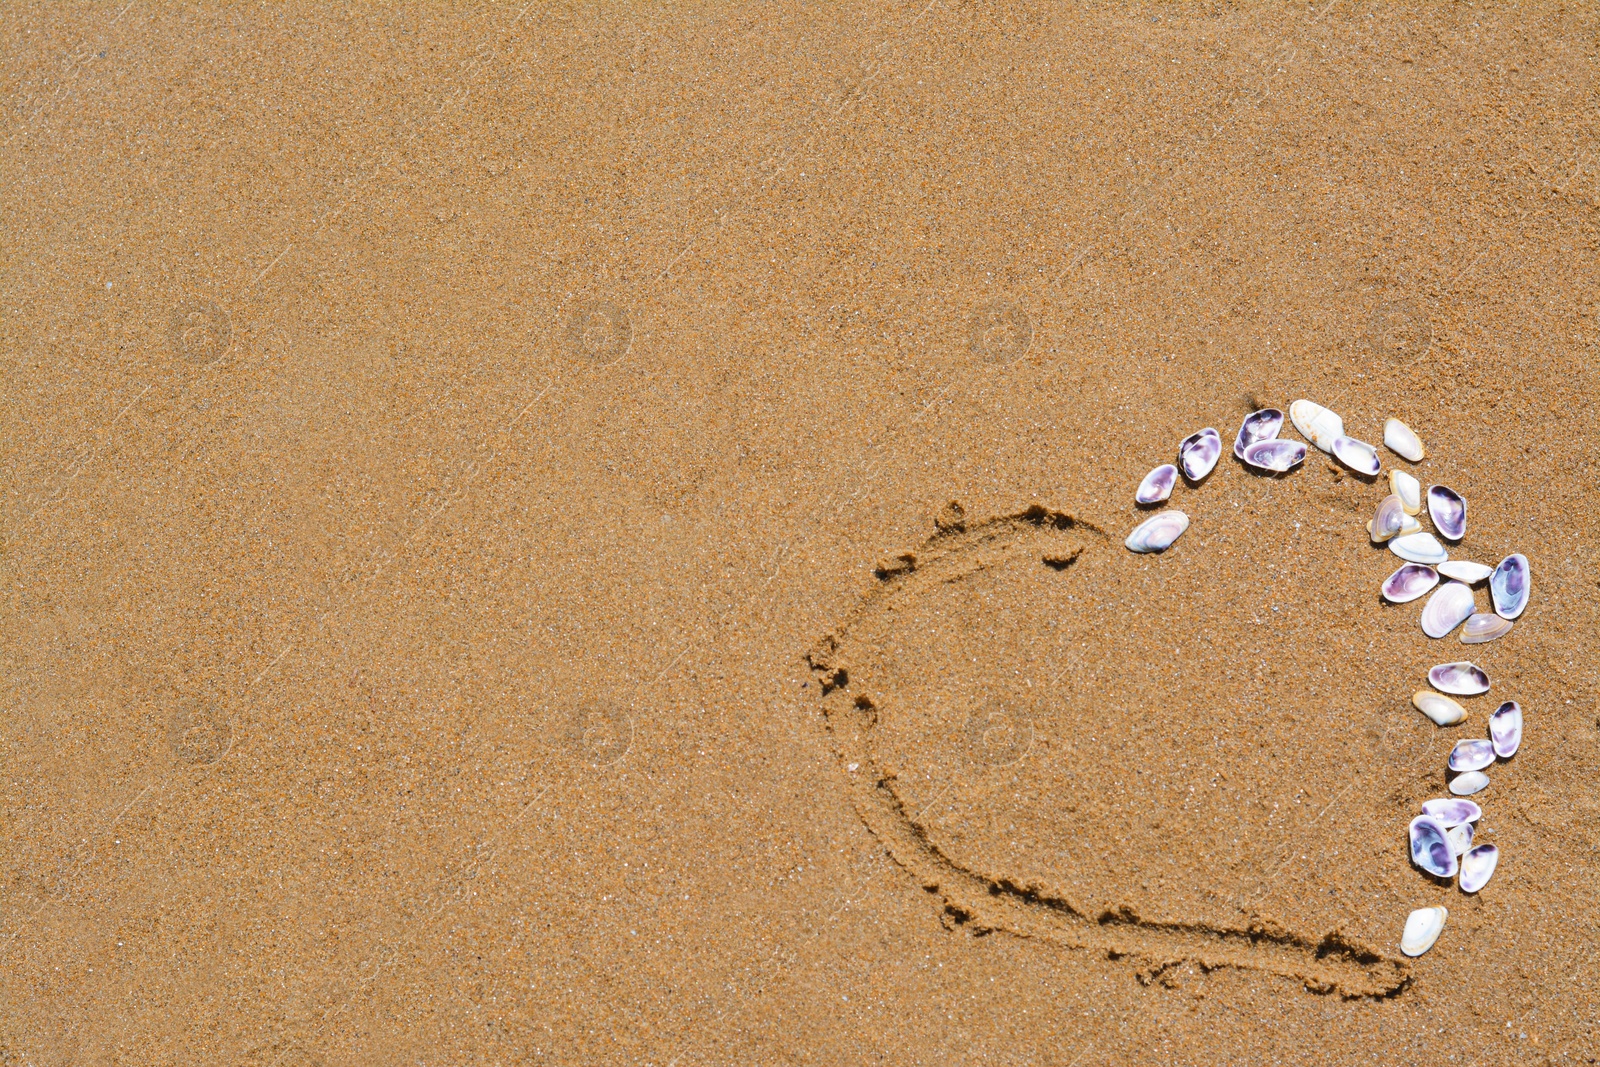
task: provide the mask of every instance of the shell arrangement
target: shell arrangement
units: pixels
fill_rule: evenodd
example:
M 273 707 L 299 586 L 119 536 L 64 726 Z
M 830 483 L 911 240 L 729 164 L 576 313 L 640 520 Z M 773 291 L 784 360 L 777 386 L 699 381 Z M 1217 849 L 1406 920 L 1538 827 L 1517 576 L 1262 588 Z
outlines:
M 1459 628 L 1459 642 L 1470 645 L 1494 641 L 1510 633 L 1529 601 L 1530 567 L 1527 556 L 1515 552 L 1494 566 L 1450 558 L 1445 542 L 1453 546 L 1467 534 L 1467 502 L 1460 493 L 1444 485 L 1430 485 L 1425 494 L 1418 479 L 1403 469 L 1389 470 L 1388 490 L 1365 529 L 1373 542 L 1383 544 L 1403 562 L 1380 586 L 1383 598 L 1398 605 L 1429 596 L 1420 613 L 1420 626 L 1429 639 L 1443 639 Z M 1457 740 L 1447 759 L 1449 797 L 1426 801 L 1408 828 L 1410 862 L 1435 879 L 1456 879 L 1461 892 L 1476 893 L 1489 883 L 1500 854 L 1496 844 L 1473 844 L 1475 829 L 1483 810 L 1467 798 L 1489 787 L 1488 769 L 1518 752 L 1524 721 L 1519 703 L 1503 701 L 1488 719 L 1488 738 Z M 1376 478 L 1383 467 L 1377 447 L 1346 435 L 1340 415 L 1303 398 L 1290 405 L 1288 420 L 1305 439 L 1363 477 Z M 1468 711 L 1453 697 L 1482 695 L 1491 689 L 1488 674 L 1471 661 L 1440 663 L 1428 672 L 1430 687 L 1413 694 L 1412 704 L 1440 728 L 1464 722 Z M 1289 472 L 1306 459 L 1306 444 L 1278 438 L 1286 416 L 1269 407 L 1245 416 L 1232 449 L 1236 458 L 1253 469 L 1276 473 Z M 1195 486 L 1210 474 L 1222 452 L 1218 431 L 1208 426 L 1180 442 L 1176 464 L 1158 465 L 1139 483 L 1135 503 L 1146 508 L 1167 502 L 1180 474 Z M 1190 527 L 1189 516 L 1172 508 L 1155 513 L 1130 532 L 1125 547 L 1136 553 L 1162 552 Z M 1442 932 L 1448 909 L 1440 906 L 1412 910 L 1405 923 L 1400 944 L 1406 956 L 1428 952 Z M 1383 445 L 1412 464 L 1427 455 L 1417 435 L 1399 419 L 1389 418 L 1383 427 Z M 1478 612 L 1473 586 L 1487 582 L 1493 612 Z M 1425 529 L 1420 518 L 1424 507 L 1434 532 Z

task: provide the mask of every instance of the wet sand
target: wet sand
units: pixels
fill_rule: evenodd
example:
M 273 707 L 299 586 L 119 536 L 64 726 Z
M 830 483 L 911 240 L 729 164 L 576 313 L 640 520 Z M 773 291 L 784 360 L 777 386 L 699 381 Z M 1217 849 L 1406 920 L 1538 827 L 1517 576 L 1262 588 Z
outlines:
M 0 1061 L 8 1063 L 507 1063 L 1597 1063 L 1600 528 L 1595 510 L 1600 202 L 1594 9 L 1140 8 L 1124 13 L 947 2 L 860 8 L 254 9 L 22 6 L 0 18 L 3 454 L 4 895 L 0 897 Z M 1190 433 L 1305 396 L 1340 411 L 1349 434 L 1376 443 L 1391 415 L 1417 430 L 1427 458 L 1382 461 L 1461 491 L 1470 506 L 1460 559 L 1528 554 L 1534 593 L 1510 635 L 1481 647 L 1431 639 L 1377 588 L 1399 562 L 1361 530 L 1386 490 L 1313 449 L 1296 472 L 1263 478 L 1232 459 L 1171 498 L 1193 526 L 1161 556 L 1127 553 L 1135 486 Z M 1445 786 L 1445 754 L 1506 698 L 1526 709 L 1523 749 L 1492 769 L 1478 838 L 1502 849 L 1494 880 L 1472 897 L 1407 862 L 1405 824 Z M 1436 728 L 1408 703 L 1433 663 L 1471 658 L 1493 678 L 1459 727 Z M 1408 910 L 1449 907 L 1437 947 L 1412 961 L 1397 946 Z

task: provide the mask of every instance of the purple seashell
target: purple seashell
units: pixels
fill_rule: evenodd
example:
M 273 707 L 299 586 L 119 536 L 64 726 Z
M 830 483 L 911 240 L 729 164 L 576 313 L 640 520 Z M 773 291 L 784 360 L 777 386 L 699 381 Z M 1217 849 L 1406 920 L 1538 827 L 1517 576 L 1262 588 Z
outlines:
M 1480 771 L 1492 765 L 1496 759 L 1494 749 L 1491 741 L 1480 739 L 1465 739 L 1455 743 L 1448 760 L 1449 770 L 1456 772 Z
M 1485 886 L 1496 869 L 1498 861 L 1498 847 L 1492 844 L 1485 844 L 1474 847 L 1465 854 L 1459 862 L 1460 873 L 1459 886 L 1462 891 L 1468 893 L 1476 893 Z
M 1466 502 L 1457 492 L 1443 485 L 1431 485 L 1427 494 L 1428 511 L 1437 531 L 1448 540 L 1459 541 L 1466 533 Z
M 1515 701 L 1506 701 L 1491 716 L 1489 722 L 1489 730 L 1495 755 L 1500 758 L 1509 758 L 1514 756 L 1520 746 L 1523 730 L 1523 715 L 1519 704 Z
M 1428 673 L 1429 681 L 1439 691 L 1454 695 L 1476 695 L 1488 691 L 1490 684 L 1487 673 L 1471 662 L 1460 661 L 1433 666 Z
M 1255 411 L 1244 418 L 1232 449 L 1237 458 L 1243 459 L 1246 449 L 1252 444 L 1277 438 L 1284 421 L 1284 413 L 1277 409 L 1268 408 Z
M 1386 579 L 1382 586 L 1382 594 L 1385 599 L 1393 603 L 1406 603 L 1419 598 L 1435 587 L 1439 582 L 1439 576 L 1434 568 L 1422 564 L 1406 563 Z
M 1164 552 L 1188 528 L 1190 520 L 1184 512 L 1177 510 L 1169 510 L 1155 514 L 1136 527 L 1125 541 L 1126 548 L 1137 553 Z
M 1446 582 L 1430 597 L 1421 614 L 1421 626 L 1428 637 L 1438 639 L 1447 635 L 1474 612 L 1474 602 L 1471 588 L 1457 582 Z
M 1423 805 L 1423 813 L 1434 817 L 1447 829 L 1463 823 L 1474 822 L 1481 818 L 1482 812 L 1481 807 L 1473 801 L 1457 798 L 1442 798 L 1426 801 Z
M 1242 458 L 1250 467 L 1273 472 L 1285 472 L 1300 464 L 1306 456 L 1306 447 L 1303 443 L 1280 439 L 1271 439 L 1254 443 L 1246 447 Z
M 1220 457 L 1222 446 L 1220 436 L 1214 428 L 1208 427 L 1182 440 L 1179 450 L 1179 465 L 1185 477 L 1192 482 L 1200 482 L 1212 471 Z
M 1169 498 L 1177 478 L 1177 468 L 1171 464 L 1163 464 L 1150 471 L 1142 481 L 1136 492 L 1136 504 L 1145 505 L 1163 502 Z
M 1382 466 L 1375 447 L 1371 445 L 1353 438 L 1341 435 L 1332 440 L 1331 451 L 1337 460 L 1351 470 L 1359 474 L 1370 477 L 1377 476 Z
M 1506 620 L 1513 620 L 1518 618 L 1527 605 L 1530 585 L 1530 569 L 1527 557 L 1519 553 L 1505 557 L 1496 568 L 1490 579 L 1490 590 L 1496 613 Z
M 1433 816 L 1422 815 L 1413 819 L 1409 826 L 1409 846 L 1413 863 L 1428 873 L 1443 878 L 1453 877 L 1458 871 L 1458 861 L 1449 844 L 1446 828 Z

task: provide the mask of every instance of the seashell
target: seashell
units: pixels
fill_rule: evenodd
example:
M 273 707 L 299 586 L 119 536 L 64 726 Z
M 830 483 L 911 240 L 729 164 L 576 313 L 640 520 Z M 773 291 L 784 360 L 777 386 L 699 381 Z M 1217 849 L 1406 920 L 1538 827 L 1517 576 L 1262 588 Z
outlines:
M 1466 502 L 1457 492 L 1443 485 L 1434 485 L 1429 487 L 1427 499 L 1430 517 L 1439 533 L 1448 540 L 1459 541 L 1466 533 Z
M 1245 463 L 1259 469 L 1277 472 L 1288 471 L 1303 461 L 1306 454 L 1305 444 L 1281 439 L 1272 439 L 1265 441 L 1260 441 L 1246 447 L 1242 457 Z
M 1220 436 L 1214 428 L 1208 427 L 1184 439 L 1179 445 L 1179 465 L 1185 477 L 1192 482 L 1201 482 L 1213 470 L 1221 454 L 1222 446 Z
M 1328 409 L 1307 400 L 1302 399 L 1292 402 L 1289 412 L 1290 421 L 1301 435 L 1325 452 L 1331 452 L 1335 438 L 1343 436 L 1344 428 L 1340 416 Z
M 1430 597 L 1421 614 L 1421 627 L 1426 635 L 1436 639 L 1444 637 L 1474 613 L 1473 593 L 1467 586 L 1452 581 L 1442 584 Z
M 1126 539 L 1125 544 L 1132 551 L 1138 553 L 1149 553 L 1164 551 L 1188 528 L 1190 520 L 1183 511 L 1171 510 L 1159 513 L 1142 522 Z
M 1435 587 L 1439 581 L 1438 573 L 1432 568 L 1418 563 L 1406 563 L 1386 579 L 1382 586 L 1382 594 L 1385 599 L 1393 603 L 1406 603 L 1417 599 Z
M 1383 441 L 1386 446 L 1406 460 L 1416 463 L 1425 457 L 1425 451 L 1418 437 L 1405 423 L 1395 418 L 1389 418 L 1384 425 Z
M 1492 574 L 1490 582 L 1490 590 L 1496 613 L 1504 619 L 1511 620 L 1518 618 L 1525 608 L 1529 597 L 1530 575 L 1529 561 L 1526 556 L 1516 553 L 1503 559 Z
M 1401 940 L 1401 950 L 1407 957 L 1417 957 L 1427 952 L 1438 940 L 1447 917 L 1447 908 L 1440 906 L 1414 910 L 1408 915 Z
M 1489 679 L 1485 671 L 1469 661 L 1459 661 L 1437 665 L 1429 670 L 1429 682 L 1439 691 L 1454 695 L 1476 695 L 1487 691 L 1490 687 Z
M 1363 476 L 1374 477 L 1380 472 L 1381 465 L 1376 449 L 1371 445 L 1353 438 L 1340 435 L 1334 439 L 1331 450 L 1337 460 L 1351 470 Z
M 1488 776 L 1481 771 L 1475 770 L 1460 774 L 1449 783 L 1448 788 L 1451 793 L 1458 796 L 1464 796 L 1476 794 L 1486 788 L 1490 782 Z
M 1479 805 L 1471 801 L 1458 798 L 1441 798 L 1423 802 L 1423 812 L 1433 816 L 1448 828 L 1464 823 L 1474 822 L 1481 818 L 1482 810 Z
M 1284 420 L 1284 412 L 1271 408 L 1257 410 L 1244 418 L 1232 449 L 1236 457 L 1243 459 L 1245 450 L 1251 444 L 1277 438 Z
M 1495 756 L 1506 759 L 1514 756 L 1520 746 L 1523 729 L 1523 715 L 1519 704 L 1515 701 L 1506 701 L 1491 715 L 1489 721 L 1489 731 Z
M 1463 644 L 1478 644 L 1490 642 L 1508 633 L 1513 627 L 1513 623 L 1491 613 L 1470 615 L 1462 629 L 1460 639 Z
M 1390 550 L 1403 559 L 1413 562 L 1432 565 L 1445 562 L 1448 558 L 1448 553 L 1433 535 L 1425 532 L 1419 532 L 1411 534 L 1404 534 L 1388 541 Z
M 1494 748 L 1490 741 L 1481 739 L 1466 739 L 1455 742 L 1448 760 L 1448 766 L 1451 771 L 1480 771 L 1492 765 L 1495 760 Z
M 1458 868 L 1456 856 L 1450 849 L 1446 828 L 1433 817 L 1428 815 L 1419 815 L 1410 822 L 1408 834 L 1410 855 L 1414 864 L 1428 873 L 1443 878 L 1455 876 Z
M 1459 888 L 1465 893 L 1476 893 L 1487 883 L 1497 867 L 1498 859 L 1498 846 L 1491 844 L 1484 844 L 1471 849 L 1459 860 Z
M 1440 573 L 1448 577 L 1467 584 L 1476 584 L 1488 578 L 1492 573 L 1492 569 L 1484 565 L 1474 562 L 1462 560 L 1450 560 L 1438 566 Z
M 1163 464 L 1150 471 L 1141 482 L 1136 493 L 1136 504 L 1145 505 L 1163 502 L 1169 498 L 1177 478 L 1177 468 L 1171 464 Z
M 1422 531 L 1424 526 L 1414 517 L 1410 515 L 1404 515 L 1402 525 L 1399 536 L 1404 536 Z
M 1453 699 L 1428 690 L 1422 690 L 1414 694 L 1412 698 L 1413 705 L 1438 726 L 1449 726 L 1458 723 L 1465 718 L 1465 709 Z
M 1458 858 L 1471 848 L 1475 832 L 1474 823 L 1466 822 L 1453 827 L 1447 828 L 1446 835 L 1452 851 Z
M 1400 497 L 1391 493 L 1380 503 L 1373 519 L 1368 525 L 1368 532 L 1373 542 L 1382 542 L 1400 534 L 1407 518 Z
M 1391 492 L 1401 497 L 1405 511 L 1410 515 L 1416 515 L 1420 513 L 1422 505 L 1421 488 L 1420 482 L 1412 475 L 1402 470 L 1391 468 L 1389 478 Z

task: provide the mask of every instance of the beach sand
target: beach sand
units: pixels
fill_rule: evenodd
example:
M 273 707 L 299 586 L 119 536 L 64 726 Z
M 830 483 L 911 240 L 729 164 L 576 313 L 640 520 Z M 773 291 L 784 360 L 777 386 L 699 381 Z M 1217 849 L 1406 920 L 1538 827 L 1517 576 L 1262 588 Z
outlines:
M 182 8 L 19 4 L 0 16 L 0 379 L 4 384 L 0 1064 L 1138 1064 L 1600 1063 L 1598 412 L 1600 189 L 1595 8 L 1141 6 L 1122 12 L 934 0 L 881 6 Z M 1381 460 L 1467 497 L 1466 560 L 1531 559 L 1532 601 L 1509 635 L 1487 646 L 1431 639 L 1377 588 L 1399 561 L 1361 530 L 1387 489 L 1314 450 L 1294 473 L 1263 478 L 1232 458 L 1170 500 L 1193 524 L 1165 554 L 1129 554 L 1134 487 L 1190 433 L 1301 398 L 1329 405 L 1367 442 L 1399 416 L 1427 445 L 1423 461 Z M 1478 839 L 1502 850 L 1494 880 L 1471 896 L 1409 864 L 1406 823 L 1445 788 L 1445 754 L 1508 698 L 1526 709 L 1522 751 L 1490 769 Z M 1493 680 L 1459 727 L 1436 728 L 1409 705 L 1435 662 L 1478 662 Z M 1398 950 L 1407 912 L 1439 903 L 1450 915 L 1433 951 L 1409 961 Z

